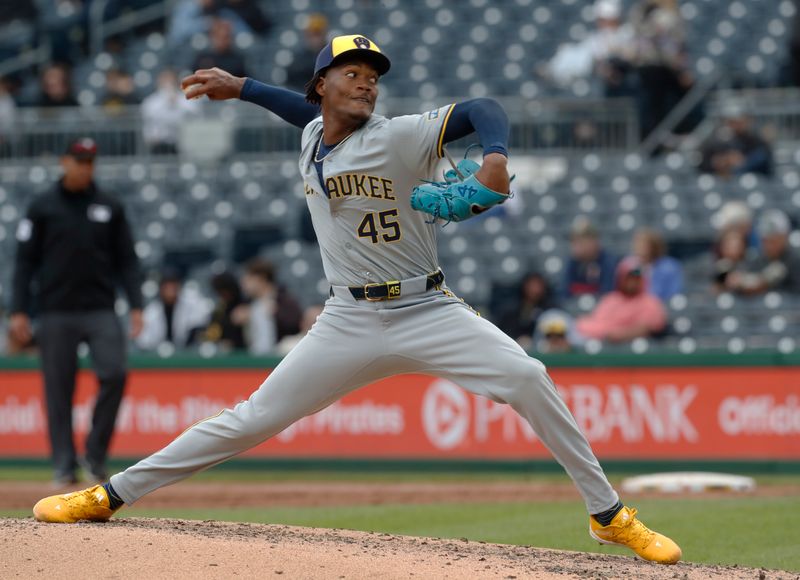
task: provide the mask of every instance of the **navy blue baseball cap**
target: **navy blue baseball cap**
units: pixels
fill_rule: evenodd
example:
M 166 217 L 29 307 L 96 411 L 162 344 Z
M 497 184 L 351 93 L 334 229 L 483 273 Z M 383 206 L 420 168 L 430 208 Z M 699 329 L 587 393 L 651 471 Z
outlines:
M 333 38 L 320 52 L 316 60 L 314 75 L 344 59 L 345 55 L 350 56 L 356 54 L 363 57 L 374 65 L 379 75 L 384 75 L 390 68 L 391 64 L 389 59 L 385 56 L 377 45 L 369 39 L 361 35 L 347 35 Z

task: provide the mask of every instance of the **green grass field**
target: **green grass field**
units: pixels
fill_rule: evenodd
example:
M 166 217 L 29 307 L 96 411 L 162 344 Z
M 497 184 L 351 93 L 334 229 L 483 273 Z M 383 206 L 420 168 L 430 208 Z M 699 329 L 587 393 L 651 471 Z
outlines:
M 581 503 L 573 501 L 553 501 L 545 503 L 509 503 L 268 508 L 150 510 L 133 507 L 122 513 L 130 516 L 165 517 L 270 523 L 376 531 L 403 534 L 454 538 L 608 553 L 627 553 L 594 543 L 586 534 L 587 520 Z M 800 536 L 794 528 L 792 519 L 800 512 L 800 496 L 787 497 L 642 499 L 628 498 L 628 502 L 638 508 L 644 522 L 680 541 L 686 561 L 730 564 L 800 571 Z M 534 479 L 532 475 L 395 473 L 243 472 L 224 470 L 207 473 L 195 479 L 210 481 L 289 481 L 293 480 L 382 481 L 470 481 Z M 47 479 L 49 472 L 37 469 L 0 469 L 0 480 Z M 758 477 L 759 485 L 798 484 L 799 476 Z M 29 511 L 0 511 L 0 516 L 29 516 Z M 547 480 L 563 480 L 562 476 L 544 475 Z

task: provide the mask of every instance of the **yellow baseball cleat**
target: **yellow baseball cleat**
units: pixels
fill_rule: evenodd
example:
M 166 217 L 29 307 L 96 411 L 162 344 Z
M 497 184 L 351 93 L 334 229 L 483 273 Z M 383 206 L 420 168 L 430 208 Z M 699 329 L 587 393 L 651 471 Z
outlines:
M 95 521 L 107 521 L 116 510 L 112 510 L 106 491 L 102 486 L 97 485 L 90 488 L 66 494 L 47 497 L 37 502 L 33 509 L 34 518 L 39 521 L 53 523 L 75 523 L 82 520 Z
M 648 529 L 643 523 L 636 518 L 637 509 L 623 507 L 621 511 L 615 516 L 609 525 L 603 526 L 592 517 L 590 517 L 589 533 L 594 539 L 603 544 L 617 545 L 626 547 L 632 550 L 642 559 L 663 564 L 675 564 L 680 560 L 682 553 L 680 547 L 668 537 Z

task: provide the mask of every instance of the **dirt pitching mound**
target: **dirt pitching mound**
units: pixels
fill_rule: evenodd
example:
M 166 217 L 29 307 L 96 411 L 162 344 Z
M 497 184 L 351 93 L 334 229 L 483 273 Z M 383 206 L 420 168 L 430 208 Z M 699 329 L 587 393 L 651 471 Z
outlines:
M 397 578 L 522 578 L 555 579 L 574 578 L 609 579 L 613 578 L 710 580 L 715 579 L 797 579 L 797 574 L 720 566 L 705 566 L 681 563 L 676 566 L 660 566 L 625 557 L 569 552 L 456 540 L 443 540 L 341 530 L 317 529 L 272 525 L 137 518 L 118 518 L 103 524 L 82 523 L 75 525 L 40 524 L 30 519 L 0 519 L 0 578 L 131 578 L 267 578 L 276 577 L 320 579 Z

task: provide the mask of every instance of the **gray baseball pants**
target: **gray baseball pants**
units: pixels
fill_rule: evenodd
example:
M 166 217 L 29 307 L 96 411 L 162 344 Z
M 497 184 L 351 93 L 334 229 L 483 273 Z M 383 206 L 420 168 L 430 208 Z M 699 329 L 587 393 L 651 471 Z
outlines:
M 311 331 L 281 362 L 249 399 L 193 426 L 161 450 L 111 478 L 111 483 L 120 498 L 130 505 L 149 492 L 184 479 L 258 445 L 305 416 L 321 410 L 357 388 L 389 376 L 406 373 L 423 373 L 453 381 L 468 391 L 510 405 L 526 419 L 547 448 L 572 478 L 592 515 L 614 507 L 619 499 L 605 476 L 588 443 L 551 381 L 542 363 L 528 356 L 517 343 L 452 295 L 437 289 L 387 302 L 355 301 L 345 288 L 336 288 Z

